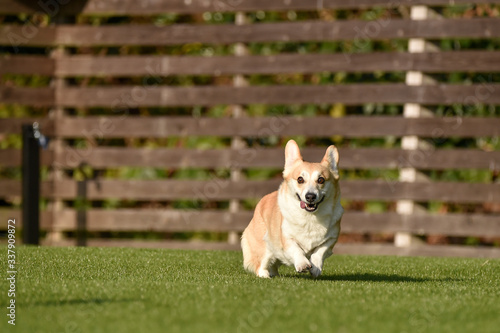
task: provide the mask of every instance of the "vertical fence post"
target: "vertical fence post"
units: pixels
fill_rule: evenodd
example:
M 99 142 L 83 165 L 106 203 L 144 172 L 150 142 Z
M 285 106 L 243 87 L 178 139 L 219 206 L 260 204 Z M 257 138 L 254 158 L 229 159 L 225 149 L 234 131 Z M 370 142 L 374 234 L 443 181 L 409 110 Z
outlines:
M 423 106 L 424 105 L 413 103 L 406 103 L 404 106 L 403 116 L 407 118 L 432 117 L 434 113 Z M 424 39 L 416 38 L 408 40 L 408 53 L 414 53 L 436 51 L 439 49 Z M 402 149 L 413 151 L 422 150 L 431 148 L 428 143 L 416 136 L 404 136 L 401 143 Z M 421 72 L 415 71 L 409 71 L 406 75 L 406 85 L 416 86 L 428 84 L 436 84 L 435 80 Z M 425 210 L 415 202 L 411 200 L 398 200 L 396 208 L 397 212 L 402 215 L 408 215 L 421 213 Z M 399 178 L 400 182 L 408 182 L 427 181 L 428 179 L 416 169 L 411 166 L 401 168 Z M 432 18 L 439 18 L 438 14 L 428 6 L 412 6 L 410 15 L 412 20 L 422 20 Z M 412 234 L 405 232 L 397 232 L 394 241 L 395 246 L 402 247 L 410 246 L 420 241 Z M 411 164 L 412 159 L 408 160 Z
M 58 120 L 64 117 L 65 113 L 65 109 L 58 104 L 57 97 L 60 91 L 67 83 L 65 78 L 58 73 L 58 68 L 59 60 L 66 55 L 66 50 L 64 46 L 56 45 L 50 45 L 54 47 L 50 54 L 55 63 L 55 71 L 52 79 L 51 84 L 54 89 L 56 98 L 53 108 L 49 112 L 49 118 L 53 121 L 55 129 L 54 133 L 54 137 L 49 148 L 52 150 L 55 162 L 52 166 L 52 171 L 50 175 L 50 179 L 53 184 L 53 190 L 57 189 L 58 182 L 65 178 L 64 164 L 65 160 L 63 157 L 65 143 L 63 139 L 59 138 L 57 132 Z M 64 236 L 59 227 L 60 212 L 64 207 L 63 201 L 56 197 L 48 204 L 48 210 L 51 214 L 51 225 L 48 227 L 47 240 L 49 244 L 56 244 L 62 240 Z M 70 16 L 65 16 L 57 15 L 51 19 L 56 28 L 62 24 L 70 24 L 75 22 L 75 18 Z
M 231 149 L 241 149 L 245 147 L 245 141 L 240 137 L 233 137 L 231 143 Z M 242 87 L 248 85 L 243 75 L 235 75 L 233 79 L 233 87 Z M 231 181 L 238 181 L 242 179 L 243 175 L 240 169 L 239 169 L 234 166 L 232 166 L 231 175 Z M 235 56 L 244 56 L 247 52 L 247 47 L 242 43 L 237 43 L 235 46 Z M 232 110 L 232 114 L 234 118 L 239 118 L 243 116 L 244 110 L 241 105 L 233 105 Z M 246 17 L 244 12 L 237 12 L 235 18 L 235 25 L 242 25 L 246 24 Z M 236 199 L 231 199 L 229 209 L 231 213 L 237 213 L 240 209 L 240 202 Z M 239 236 L 237 232 L 231 231 L 228 235 L 228 242 L 231 244 L 237 244 L 239 241 Z
M 22 154 L 22 209 L 23 231 L 23 240 L 24 244 L 39 245 L 39 231 L 40 227 L 39 218 L 40 180 L 40 149 L 38 140 L 34 135 L 34 124 L 26 124 L 22 126 L 22 137 L 23 141 Z

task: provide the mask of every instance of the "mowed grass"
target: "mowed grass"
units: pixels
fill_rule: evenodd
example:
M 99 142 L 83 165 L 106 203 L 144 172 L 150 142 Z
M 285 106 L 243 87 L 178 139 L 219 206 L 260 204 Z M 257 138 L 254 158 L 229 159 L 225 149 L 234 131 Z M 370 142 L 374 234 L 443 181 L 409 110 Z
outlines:
M 327 260 L 323 276 L 317 279 L 295 273 L 291 268 L 281 267 L 282 276 L 272 279 L 259 279 L 242 270 L 241 252 L 156 250 L 120 248 L 78 248 L 20 247 L 18 252 L 17 310 L 16 327 L 7 326 L 7 316 L 2 314 L 2 332 L 269 332 L 500 332 L 500 261 L 481 259 L 419 258 L 375 256 L 343 256 L 335 255 Z M 6 313 L 8 285 L 5 278 L 0 283 L 2 309 Z M 7 264 L 2 260 L 4 274 Z M 4 245 L 1 249 L 6 255 L 7 249 Z

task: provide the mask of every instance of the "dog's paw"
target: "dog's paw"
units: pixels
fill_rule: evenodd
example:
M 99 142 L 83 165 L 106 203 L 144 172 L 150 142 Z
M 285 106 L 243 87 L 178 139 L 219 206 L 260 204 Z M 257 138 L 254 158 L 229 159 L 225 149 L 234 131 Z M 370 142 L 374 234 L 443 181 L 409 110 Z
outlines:
M 314 265 L 312 265 L 312 266 L 309 270 L 309 271 L 312 276 L 312 277 L 316 278 L 321 275 L 322 271 L 320 268 Z
M 295 268 L 297 272 L 302 273 L 308 272 L 312 265 L 309 260 L 308 261 L 305 257 L 304 259 L 300 261 L 295 263 Z
M 257 273 L 257 276 L 261 278 L 271 278 L 270 272 L 268 270 L 264 269 L 259 269 Z

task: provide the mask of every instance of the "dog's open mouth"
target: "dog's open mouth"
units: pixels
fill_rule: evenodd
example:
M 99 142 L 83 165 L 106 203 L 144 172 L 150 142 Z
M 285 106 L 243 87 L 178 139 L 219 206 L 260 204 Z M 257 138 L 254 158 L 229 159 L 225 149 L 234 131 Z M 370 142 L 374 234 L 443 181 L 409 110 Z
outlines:
M 300 201 L 300 206 L 303 210 L 304 209 L 309 212 L 312 212 L 316 210 L 318 206 L 319 205 L 315 203 L 311 204 L 307 203 L 303 201 Z
M 313 212 L 317 210 L 319 204 L 323 201 L 324 197 L 319 201 L 315 203 L 309 203 L 302 201 L 299 194 L 298 193 L 296 194 L 300 202 L 300 205 L 301 209 L 305 209 L 308 212 Z

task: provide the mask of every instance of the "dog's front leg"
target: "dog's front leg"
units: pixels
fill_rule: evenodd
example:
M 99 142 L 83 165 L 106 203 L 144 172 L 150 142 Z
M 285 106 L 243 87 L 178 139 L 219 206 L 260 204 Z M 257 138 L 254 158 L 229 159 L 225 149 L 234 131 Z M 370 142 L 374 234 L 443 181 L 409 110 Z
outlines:
M 305 255 L 304 251 L 302 249 L 294 240 L 290 240 L 287 245 L 288 245 L 287 249 L 286 250 L 287 254 L 292 258 L 296 271 L 300 273 L 309 271 L 309 270 L 312 266 L 310 261 L 309 261 Z
M 322 273 L 322 269 L 323 265 L 325 259 L 332 255 L 332 250 L 337 240 L 336 237 L 328 240 L 314 250 L 313 254 L 311 256 L 311 260 L 312 266 L 309 270 L 312 276 L 316 278 Z

